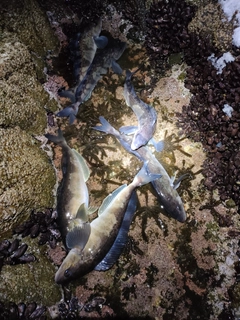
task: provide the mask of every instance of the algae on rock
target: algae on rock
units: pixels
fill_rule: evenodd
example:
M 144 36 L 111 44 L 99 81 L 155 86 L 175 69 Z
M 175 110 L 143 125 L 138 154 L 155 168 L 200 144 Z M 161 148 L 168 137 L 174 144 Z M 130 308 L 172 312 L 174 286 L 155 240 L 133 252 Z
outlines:
M 0 126 L 6 127 L 13 126 L 18 126 L 32 134 L 38 134 L 42 133 L 46 126 L 46 112 L 43 107 L 48 103 L 49 98 L 46 92 L 36 78 L 36 72 L 29 52 L 26 46 L 15 37 L 10 37 L 10 33 L 6 33 L 0 44 L 1 49 L 0 54 L 0 106 L 1 110 L 0 115 Z
M 9 31 L 13 34 L 17 35 L 19 41 L 25 44 L 30 52 L 32 53 L 32 57 L 34 57 L 36 69 L 36 73 L 42 73 L 44 65 L 44 59 L 43 59 L 46 54 L 47 50 L 55 50 L 58 45 L 58 42 L 50 25 L 46 15 L 35 0 L 25 0 L 21 1 L 15 0 L 7 1 L 9 0 L 1 0 L 1 5 L 5 7 L 2 16 L 2 21 L 0 18 L 0 27 L 2 24 L 3 32 Z
M 3 9 L 0 19 L 0 27 L 1 31 L 0 40 L 0 178 L 0 206 L 1 238 L 10 233 L 13 226 L 27 218 L 31 210 L 46 207 L 51 207 L 53 203 L 52 191 L 55 184 L 55 174 L 46 154 L 41 150 L 39 144 L 30 136 L 43 134 L 47 125 L 46 107 L 52 110 L 55 106 L 38 79 L 44 79 L 44 60 L 48 50 L 54 50 L 58 46 L 58 42 L 50 25 L 46 15 L 35 0 L 11 1 L 2 0 L 1 5 Z
M 30 268 L 29 264 L 19 264 L 14 266 L 8 265 L 4 265 L 0 274 L 0 300 L 3 302 L 13 301 L 16 303 L 23 302 L 21 301 L 28 302 L 34 301 L 39 305 L 51 306 L 61 299 L 60 287 L 54 283 L 55 268 L 48 258 L 46 251 L 46 245 L 39 247 L 37 239 L 31 239 L 30 237 L 26 237 L 22 242 L 28 244 L 28 253 L 34 254 L 36 261 L 32 262 Z
M 0 174 L 1 178 L 0 185 L 0 228 L 1 238 L 15 225 L 25 220 L 28 216 L 30 210 L 45 207 L 52 207 L 53 203 L 52 191 L 55 184 L 55 175 L 47 156 L 39 147 L 38 143 L 30 135 L 23 131 L 18 127 L 14 128 L 0 129 Z

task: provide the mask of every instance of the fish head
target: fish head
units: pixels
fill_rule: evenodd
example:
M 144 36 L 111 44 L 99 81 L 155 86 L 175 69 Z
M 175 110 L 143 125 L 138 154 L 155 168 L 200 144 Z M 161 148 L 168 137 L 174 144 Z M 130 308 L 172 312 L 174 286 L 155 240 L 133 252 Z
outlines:
M 76 248 L 72 248 L 74 249 L 71 249 L 59 268 L 55 275 L 55 282 L 58 284 L 63 284 L 68 282 L 76 278 L 78 275 L 81 263 L 81 251 L 83 251 Z
M 143 136 L 141 132 L 136 132 L 133 139 L 131 144 L 131 148 L 132 150 L 136 150 L 145 145 L 148 143 L 148 139 L 147 138 Z
M 180 222 L 184 222 L 186 219 L 186 214 L 182 201 L 181 197 L 178 194 L 176 190 L 174 190 L 174 196 L 170 196 L 172 197 L 168 199 L 164 199 L 167 201 L 162 201 L 164 208 L 167 214 L 171 217 Z
M 185 222 L 186 218 L 187 218 L 185 210 L 181 199 L 179 195 L 178 196 L 176 199 L 175 203 L 175 207 L 173 208 L 172 212 L 169 213 L 173 218 L 180 222 Z
M 158 180 L 156 180 L 151 182 L 156 192 L 156 194 L 160 201 L 167 215 L 168 216 L 180 222 L 184 222 L 187 218 L 185 210 L 183 204 L 182 200 L 177 191 L 177 190 L 171 187 L 170 189 L 164 190 L 164 186 L 159 187 Z

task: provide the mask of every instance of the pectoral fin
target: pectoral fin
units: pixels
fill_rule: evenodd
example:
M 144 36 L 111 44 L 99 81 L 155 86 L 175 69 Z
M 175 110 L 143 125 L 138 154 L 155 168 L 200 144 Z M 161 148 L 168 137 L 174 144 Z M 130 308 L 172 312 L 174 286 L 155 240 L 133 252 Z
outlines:
M 122 74 L 122 69 L 118 63 L 114 60 L 112 60 L 112 65 L 111 66 L 113 71 L 117 74 Z
M 94 36 L 93 38 L 97 47 L 101 49 L 105 48 L 107 46 L 108 42 L 108 38 L 105 36 L 100 36 L 98 37 Z
M 86 222 L 76 227 L 67 233 L 66 238 L 66 245 L 69 250 L 70 250 L 73 248 L 80 248 L 80 250 L 83 250 L 89 238 L 91 231 L 91 227 L 89 222 Z
M 123 134 L 129 135 L 134 134 L 138 128 L 137 126 L 123 126 L 122 127 L 121 126 L 119 130 L 120 132 L 121 133 L 125 133 Z
M 128 233 L 137 205 L 137 198 L 136 193 L 137 192 L 133 191 L 127 207 L 125 213 L 120 229 L 116 238 L 111 248 L 107 254 L 104 258 L 95 268 L 95 270 L 100 271 L 105 271 L 111 268 L 115 263 L 118 259 L 122 252 L 127 242 L 128 237 Z
M 149 140 L 149 144 L 152 144 L 158 153 L 159 152 L 160 152 L 164 150 L 164 141 L 160 140 L 162 141 L 156 142 L 157 141 L 153 138 Z
M 181 175 L 175 182 L 175 177 L 171 177 L 171 183 L 174 189 L 177 189 L 180 185 L 182 180 L 186 178 L 192 178 L 192 175 L 189 173 L 188 173 Z
M 88 222 L 89 218 L 88 215 L 88 211 L 86 207 L 86 204 L 84 203 L 82 203 L 79 208 L 76 215 L 76 218 L 71 221 L 77 221 L 78 218 L 81 222 L 81 223 L 85 223 Z

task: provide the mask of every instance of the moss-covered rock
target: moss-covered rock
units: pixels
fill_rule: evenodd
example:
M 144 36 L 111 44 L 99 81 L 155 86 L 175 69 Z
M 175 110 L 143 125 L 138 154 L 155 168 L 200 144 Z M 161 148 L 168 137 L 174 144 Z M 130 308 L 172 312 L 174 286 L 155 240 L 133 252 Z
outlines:
M 0 25 L 2 25 L 3 31 L 9 31 L 16 35 L 17 35 L 18 39 L 27 46 L 28 50 L 32 53 L 32 57 L 34 58 L 37 71 L 42 73 L 44 62 L 43 58 L 46 54 L 47 50 L 54 50 L 58 46 L 58 42 L 50 25 L 46 14 L 41 9 L 38 4 L 36 0 L 29 0 L 19 1 L 15 0 L 7 1 L 9 0 L 4 0 L 0 2 L 3 5 L 4 9 L 2 16 L 2 21 L 0 18 Z
M 50 306 L 61 299 L 60 287 L 54 283 L 55 266 L 50 261 L 46 253 L 46 246 L 39 247 L 38 240 L 27 237 L 21 242 L 29 245 L 27 252 L 35 255 L 36 260 L 30 264 L 19 264 L 14 266 L 8 265 L 4 265 L 0 274 L 0 300 L 3 302 L 14 301 L 18 303 L 23 301 L 28 302 L 34 301 L 39 305 Z
M 44 108 L 49 99 L 48 95 L 44 90 L 42 86 L 37 79 L 34 65 L 32 61 L 31 56 L 27 48 L 23 43 L 19 42 L 17 38 L 6 32 L 0 44 L 0 106 L 1 110 L 0 115 L 0 125 L 5 127 L 18 125 L 22 129 L 34 134 L 41 134 L 46 126 L 46 112 Z
M 55 176 L 54 171 L 45 153 L 40 149 L 38 144 L 35 139 L 18 127 L 14 128 L 0 129 L 0 175 L 1 179 L 0 184 L 0 230 L 1 238 L 16 224 L 23 221 L 31 210 L 35 208 L 47 207 L 51 207 L 53 204 L 52 190 L 55 183 Z
M 43 134 L 47 125 L 46 108 L 54 107 L 52 101 L 43 88 L 39 80 L 44 78 L 44 59 L 47 54 L 47 50 L 54 50 L 58 42 L 45 14 L 35 0 L 15 1 L 7 1 L 3 0 L 1 4 L 4 8 L 0 20 L 0 148 L 0 219 L 1 225 L 0 230 L 2 238 L 9 233 L 14 225 L 24 220 L 32 209 L 53 206 L 52 192 L 55 182 L 54 171 L 46 155 L 40 148 L 39 144 L 30 136 Z

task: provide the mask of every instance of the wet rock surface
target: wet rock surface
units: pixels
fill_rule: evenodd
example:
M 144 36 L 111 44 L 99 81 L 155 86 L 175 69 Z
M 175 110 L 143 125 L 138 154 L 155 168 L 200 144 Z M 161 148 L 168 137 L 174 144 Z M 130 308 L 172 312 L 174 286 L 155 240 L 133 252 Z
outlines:
M 0 21 L 1 31 L 0 44 L 1 48 L 0 57 L 0 119 L 1 141 L 0 172 L 1 176 L 0 199 L 1 239 L 8 234 L 15 225 L 27 218 L 31 210 L 35 208 L 48 207 L 53 205 L 52 190 L 55 184 L 54 177 L 54 172 L 45 153 L 40 150 L 40 143 L 32 136 L 44 133 L 46 126 L 46 109 L 50 108 L 54 109 L 54 105 L 40 83 L 44 76 L 44 57 L 49 49 L 54 49 L 57 43 L 46 17 L 35 1 L 18 2 L 14 1 L 2 1 L 1 6 L 1 17 Z
M 33 208 L 38 208 L 48 206 L 52 206 L 53 202 L 51 190 L 55 184 L 54 173 L 52 169 L 47 156 L 39 147 L 39 143 L 27 133 L 18 127 L 13 128 L 0 129 L 1 162 L 0 167 L 1 180 L 0 187 L 0 209 L 1 231 L 1 240 L 5 236 L 11 234 L 12 228 L 26 219 Z
M 53 234 L 58 234 L 44 214 L 32 215 L 32 220 L 20 226 L 18 234 L 27 233 L 20 243 L 27 243 L 29 251 L 37 260 L 28 264 L 3 265 L 1 273 L 2 293 L 9 286 L 10 291 L 0 295 L 2 314 L 8 314 L 10 309 L 14 311 L 23 300 L 27 307 L 32 300 L 38 305 L 37 310 L 43 306 L 43 317 L 48 318 L 68 319 L 87 318 L 99 318 L 190 319 L 237 319 L 239 314 L 239 218 L 237 197 L 238 175 L 238 98 L 237 84 L 233 86 L 234 80 L 238 82 L 238 60 L 226 66 L 224 73 L 224 83 L 206 59 L 213 52 L 219 55 L 222 50 L 201 35 L 195 33 L 198 27 L 188 29 L 189 21 L 197 22 L 204 14 L 204 6 L 196 15 L 197 7 L 192 8 L 189 3 L 177 1 L 184 14 L 185 19 L 180 19 L 178 7 L 173 1 L 160 1 L 153 4 L 147 17 L 148 32 L 145 44 L 148 48 L 146 52 L 142 44 L 135 44 L 133 40 L 136 33 L 129 33 L 129 21 L 136 26 L 138 21 L 131 18 L 131 8 L 126 8 L 125 13 L 117 12 L 112 3 L 110 9 L 107 2 L 97 3 L 92 18 L 107 7 L 104 25 L 105 30 L 113 35 L 120 29 L 118 36 L 128 41 L 128 49 L 119 62 L 122 67 L 133 69 L 143 65 L 140 71 L 134 75 L 133 82 L 137 92 L 141 99 L 154 106 L 158 114 L 158 121 L 155 139 L 165 141 L 164 151 L 154 154 L 171 176 L 189 173 L 191 177 L 182 181 L 179 191 L 184 203 L 188 218 L 184 224 L 169 218 L 157 200 L 150 186 L 144 186 L 137 191 L 139 200 L 137 211 L 130 228 L 128 244 L 116 264 L 107 272 L 94 271 L 70 284 L 64 291 L 61 302 L 60 287 L 54 284 L 54 273 L 66 255 L 59 238 L 51 242 Z M 48 131 L 53 134 L 60 126 L 69 145 L 79 151 L 87 161 L 91 174 L 88 184 L 91 206 L 100 206 L 104 198 L 119 185 L 131 182 L 141 165 L 139 161 L 123 149 L 114 138 L 91 129 L 99 123 L 98 116 L 103 116 L 117 129 L 123 125 L 136 124 L 137 119 L 126 105 L 123 96 L 124 76 L 117 76 L 110 71 L 98 84 L 94 90 L 91 99 L 82 105 L 73 126 L 69 126 L 67 119 L 57 119 L 52 112 L 48 113 Z M 48 17 L 65 53 L 56 57 L 54 63 L 49 59 L 47 67 L 51 66 L 44 88 L 61 104 L 61 108 L 69 102 L 57 96 L 58 87 L 71 83 L 71 72 L 68 65 L 59 71 L 58 67 L 66 63 L 67 41 L 80 25 L 83 29 L 90 14 L 91 1 L 81 7 L 70 0 L 68 10 L 60 0 L 58 6 L 50 4 Z M 54 149 L 54 165 L 57 170 L 57 180 L 61 181 L 61 149 L 57 145 Z M 230 102 L 233 107 L 233 118 L 228 119 L 222 111 L 220 103 Z M 80 18 L 73 15 L 74 8 L 83 15 L 83 26 Z M 150 42 L 160 50 L 148 51 Z M 172 68 L 169 58 L 172 53 L 176 54 Z M 211 4 L 206 10 L 214 13 L 215 5 Z M 40 1 L 41 7 L 47 11 L 47 3 Z M 38 246 L 42 238 L 48 245 Z M 163 41 L 159 44 L 159 36 L 162 32 Z M 220 141 L 223 145 L 219 150 L 217 145 Z M 161 70 L 168 70 L 160 77 Z M 162 15 L 159 21 L 156 12 Z M 182 63 L 183 53 L 186 64 Z M 50 295 L 43 299 L 46 292 Z M 156 65 L 151 62 L 154 57 Z M 9 239 L 12 245 L 15 240 Z

